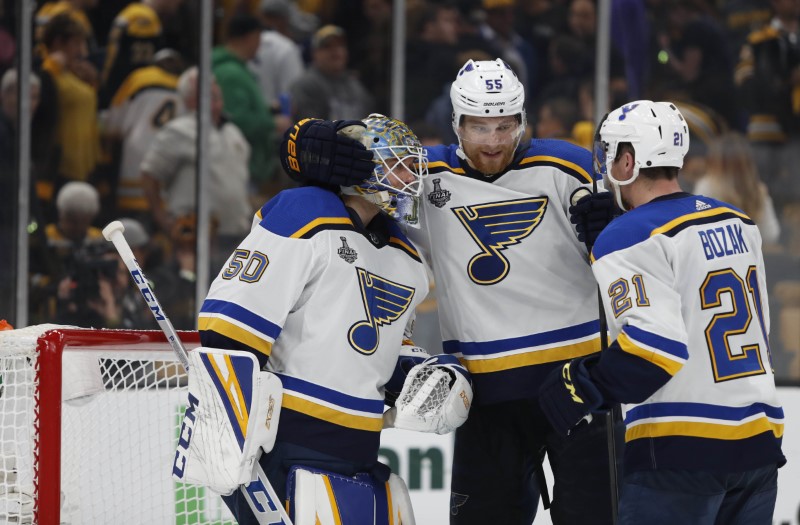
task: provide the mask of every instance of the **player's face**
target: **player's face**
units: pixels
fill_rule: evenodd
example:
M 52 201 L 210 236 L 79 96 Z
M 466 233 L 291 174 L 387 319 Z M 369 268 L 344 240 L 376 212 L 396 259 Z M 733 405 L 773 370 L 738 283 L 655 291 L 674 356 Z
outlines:
M 489 175 L 501 172 L 511 163 L 520 135 L 520 124 L 515 116 L 499 117 L 486 117 L 464 116 L 459 132 L 463 150 L 473 167 L 484 174 Z
M 385 161 L 389 174 L 386 181 L 393 187 L 397 189 L 403 189 L 416 180 L 416 176 L 412 170 L 414 161 L 410 158 L 407 158 L 402 161 L 395 159 L 388 159 Z

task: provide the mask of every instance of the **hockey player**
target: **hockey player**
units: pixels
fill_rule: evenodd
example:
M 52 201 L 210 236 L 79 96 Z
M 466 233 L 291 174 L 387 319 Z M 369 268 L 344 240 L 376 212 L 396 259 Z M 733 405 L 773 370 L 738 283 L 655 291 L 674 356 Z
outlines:
M 223 497 L 240 524 L 261 523 L 259 514 L 261 474 L 267 477 L 281 503 L 286 499 L 294 525 L 306 523 L 358 524 L 414 522 L 404 484 L 378 461 L 380 430 L 386 426 L 442 433 L 451 431 L 465 420 L 473 396 L 467 372 L 452 356 L 430 357 L 409 341 L 415 308 L 428 292 L 428 279 L 420 255 L 396 222 L 415 223 L 415 209 L 428 164 L 418 138 L 401 122 L 375 114 L 363 122 L 348 121 L 344 130 L 368 145 L 376 160 L 360 160 L 374 167 L 369 180 L 336 193 L 312 186 L 283 191 L 257 211 L 251 233 L 244 239 L 212 285 L 200 311 L 198 324 L 202 343 L 207 348 L 193 354 L 189 391 L 203 408 L 202 385 L 226 384 L 219 392 L 231 392 L 231 385 L 243 385 L 241 398 L 236 397 L 220 412 L 240 413 L 230 427 L 248 427 L 247 413 L 259 421 L 248 440 L 278 425 L 273 447 L 265 446 L 250 484 Z M 226 487 L 212 470 L 225 452 L 211 454 L 217 445 L 195 427 L 188 435 L 198 448 L 207 442 L 209 450 L 180 450 L 175 468 L 180 479 L 206 484 L 223 494 L 237 488 L 235 479 Z M 264 396 L 248 411 L 241 410 L 262 380 L 262 369 L 279 378 L 284 390 L 278 418 L 280 397 Z M 254 362 L 254 374 L 236 374 L 235 382 L 224 369 L 238 366 L 242 353 L 217 349 L 240 350 Z M 418 410 L 428 391 L 447 394 L 438 400 L 439 412 Z M 193 388 L 191 378 L 204 379 L 212 361 L 219 370 Z M 384 417 L 384 402 L 399 396 L 395 407 Z M 243 451 L 252 450 L 251 444 L 239 443 Z
M 760 233 L 750 217 L 725 202 L 681 192 L 677 178 L 689 145 L 688 127 L 678 109 L 669 102 L 635 101 L 611 112 L 598 129 L 594 162 L 621 208 L 628 211 L 601 232 L 592 251 L 592 269 L 602 292 L 613 344 L 599 356 L 576 358 L 550 374 L 539 399 L 548 418 L 561 433 L 580 436 L 591 413 L 610 403 L 625 403 L 626 442 L 619 514 L 621 525 L 714 525 L 770 525 L 777 492 L 777 468 L 786 462 L 781 450 L 784 414 L 777 398 L 769 350 L 769 311 Z
M 588 252 L 581 240 L 589 239 L 610 220 L 612 205 L 608 192 L 585 197 L 575 218 L 581 237 L 576 238 L 569 211 L 572 196 L 592 186 L 591 154 L 586 150 L 559 140 L 521 141 L 526 125 L 523 87 L 510 67 L 500 60 L 466 62 L 452 85 L 453 125 L 460 144 L 427 147 L 430 175 L 425 181 L 420 210 L 420 230 L 408 230 L 409 236 L 431 266 L 436 282 L 444 353 L 459 357 L 472 375 L 476 394 L 469 420 L 456 432 L 451 495 L 450 522 L 455 525 L 493 523 L 528 525 L 534 520 L 539 492 L 544 490 L 541 463 L 546 451 L 555 477 L 552 519 L 555 524 L 611 524 L 607 439 L 601 421 L 576 438 L 561 436 L 551 430 L 535 398 L 546 374 L 573 358 L 595 354 L 600 348 L 596 287 L 588 263 Z M 284 163 L 293 177 L 325 183 L 361 178 L 357 168 L 343 161 L 334 141 L 323 142 L 326 126 L 318 122 L 300 129 L 294 163 Z M 282 156 L 291 160 L 290 152 L 282 151 Z

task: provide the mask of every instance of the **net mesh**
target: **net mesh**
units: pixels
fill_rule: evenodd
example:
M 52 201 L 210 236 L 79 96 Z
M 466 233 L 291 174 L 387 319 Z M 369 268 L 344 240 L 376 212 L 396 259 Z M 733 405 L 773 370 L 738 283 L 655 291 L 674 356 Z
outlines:
M 66 346 L 62 354 L 61 423 L 60 437 L 39 433 L 39 387 L 47 386 L 37 384 L 41 359 L 37 352 L 37 339 L 49 326 L 0 333 L 0 523 L 33 523 L 39 493 L 56 482 L 60 496 L 60 523 L 85 524 L 131 523 L 166 524 L 235 524 L 218 496 L 201 488 L 174 482 L 171 477 L 176 444 L 185 405 L 187 378 L 167 343 L 145 344 L 115 340 L 114 331 L 85 330 L 94 335 L 101 334 L 101 344 Z M 61 480 L 45 479 L 37 463 L 40 447 L 54 445 L 60 448 Z M 52 509 L 39 508 L 40 523 L 51 522 L 43 519 Z

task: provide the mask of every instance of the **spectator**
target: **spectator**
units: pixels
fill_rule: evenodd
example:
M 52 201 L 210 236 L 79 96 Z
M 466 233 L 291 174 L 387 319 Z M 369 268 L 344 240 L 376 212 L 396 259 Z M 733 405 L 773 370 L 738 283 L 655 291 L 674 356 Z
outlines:
M 249 176 L 259 192 L 266 193 L 266 185 L 273 177 L 276 166 L 274 153 L 275 145 L 274 129 L 275 125 L 273 117 L 264 99 L 257 81 L 247 66 L 247 62 L 254 58 L 259 47 L 262 27 L 257 19 L 249 15 L 235 15 L 229 23 L 225 45 L 214 49 L 212 56 L 212 68 L 223 97 L 225 110 L 233 123 L 240 129 L 250 146 Z
M 295 120 L 311 117 L 333 120 L 346 119 L 358 119 L 371 112 L 373 105 L 373 99 L 362 83 L 347 69 L 348 57 L 344 30 L 337 26 L 327 25 L 319 29 L 314 35 L 311 42 L 312 54 L 312 62 L 305 74 L 292 85 L 291 92 Z
M 277 133 L 282 134 L 290 124 L 291 110 L 289 90 L 292 83 L 300 77 L 305 69 L 300 48 L 288 35 L 290 7 L 290 0 L 264 0 L 261 5 L 260 20 L 266 29 L 261 34 L 261 39 L 256 55 L 249 63 L 250 68 L 257 76 L 263 98 L 275 116 Z
M 800 200 L 800 177 L 795 173 L 800 162 L 800 2 L 794 1 L 772 0 L 771 4 L 774 16 L 768 25 L 750 35 L 740 55 L 742 59 L 737 68 L 736 76 L 741 92 L 741 101 L 749 112 L 748 137 L 754 144 L 757 166 L 774 198 L 779 212 L 789 202 Z
M 197 68 L 191 68 L 182 74 L 178 82 L 178 91 L 189 113 L 178 117 L 168 123 L 157 133 L 143 159 L 141 169 L 145 194 L 155 222 L 168 236 L 176 223 L 195 213 L 196 176 L 195 172 L 197 120 Z M 223 100 L 219 86 L 213 81 L 211 88 L 211 106 L 212 126 L 208 139 L 210 213 L 215 235 L 212 240 L 212 272 L 216 272 L 244 235 L 249 231 L 253 210 L 249 203 L 248 178 L 247 168 L 250 151 L 247 141 L 236 125 L 223 119 Z
M 486 13 L 485 21 L 480 27 L 480 34 L 516 72 L 520 81 L 529 93 L 534 94 L 533 87 L 531 81 L 538 73 L 533 47 L 518 34 L 514 27 L 514 14 L 515 0 L 482 0 L 482 6 Z
M 440 4 L 424 4 L 415 16 L 410 16 L 409 32 L 406 48 L 406 63 L 405 102 L 406 116 L 409 121 L 424 118 L 426 111 L 435 98 L 442 92 L 443 87 L 451 81 L 454 70 L 453 65 L 456 61 L 458 38 L 459 10 L 453 2 Z M 418 80 L 424 78 L 424 83 Z M 417 128 L 411 128 L 418 132 Z
M 131 3 L 120 12 L 115 19 L 108 38 L 107 53 L 102 78 L 102 93 L 100 101 L 101 108 L 106 108 L 121 84 L 134 69 L 152 64 L 154 54 L 162 45 L 162 20 L 174 14 L 180 6 L 183 0 L 143 0 Z
M 729 132 L 712 141 L 707 161 L 707 174 L 698 180 L 694 189 L 694 193 L 714 198 L 732 204 L 745 212 L 758 226 L 764 243 L 770 244 L 777 242 L 780 234 L 780 225 L 774 209 L 772 201 L 766 186 L 761 180 L 754 160 L 751 146 L 743 135 L 735 132 Z
M 58 116 L 56 126 L 56 143 L 60 148 L 60 159 L 55 185 L 56 190 L 67 181 L 87 181 L 97 165 L 99 154 L 99 144 L 97 124 L 97 92 L 95 88 L 74 74 L 71 68 L 87 56 L 86 35 L 84 28 L 68 14 L 64 13 L 53 18 L 45 28 L 43 39 L 48 54 L 41 68 L 52 78 L 56 88 L 58 103 Z
M 579 109 L 577 103 L 570 99 L 565 97 L 558 97 L 544 101 L 540 106 L 536 123 L 536 128 L 535 137 L 541 139 L 556 139 L 567 140 L 576 144 L 573 134 L 573 129 L 580 119 Z
M 96 189 L 86 182 L 73 181 L 64 185 L 57 194 L 56 205 L 58 216 L 57 222 L 48 224 L 45 229 L 44 246 L 35 243 L 43 239 L 32 237 L 32 255 L 30 264 L 32 317 L 35 322 L 50 322 L 99 327 L 114 326 L 119 319 L 113 295 L 113 281 L 116 271 L 116 261 L 103 262 L 103 254 L 107 251 L 108 245 L 100 230 L 90 225 L 100 211 L 99 195 Z
M 90 50 L 96 52 L 98 47 L 93 34 L 93 29 L 90 21 L 86 14 L 86 10 L 95 7 L 99 0 L 59 0 L 55 1 L 45 2 L 36 13 L 35 20 L 36 27 L 35 32 L 35 37 L 37 42 L 41 42 L 46 24 L 54 17 L 63 13 L 67 13 L 84 28 L 89 44 Z M 41 52 L 45 52 L 42 48 Z
M 171 50 L 161 50 L 155 56 L 156 64 L 136 69 L 126 78 L 113 98 L 109 109 L 104 115 L 104 130 L 109 139 L 121 141 L 122 148 L 121 160 L 115 194 L 115 215 L 120 214 L 133 217 L 149 226 L 150 215 L 141 182 L 140 164 L 156 132 L 177 115 L 181 101 L 177 91 L 178 77 L 158 65 L 159 58 L 171 56 Z

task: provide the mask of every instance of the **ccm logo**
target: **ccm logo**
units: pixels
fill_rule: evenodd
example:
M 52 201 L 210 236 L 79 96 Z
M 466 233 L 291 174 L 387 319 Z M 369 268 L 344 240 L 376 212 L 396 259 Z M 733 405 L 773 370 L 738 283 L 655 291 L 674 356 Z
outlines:
M 188 450 L 192 436 L 193 429 L 196 419 L 195 412 L 200 402 L 189 392 L 188 399 L 188 404 L 180 430 L 178 444 L 173 465 L 173 475 L 180 479 L 184 478 Z

